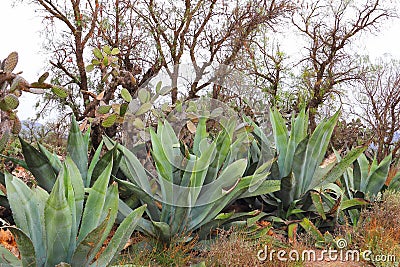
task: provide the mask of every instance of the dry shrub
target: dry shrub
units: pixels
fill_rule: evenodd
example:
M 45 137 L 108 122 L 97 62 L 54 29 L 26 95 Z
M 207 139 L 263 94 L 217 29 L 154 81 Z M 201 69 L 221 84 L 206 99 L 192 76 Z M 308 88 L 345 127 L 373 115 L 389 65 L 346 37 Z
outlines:
M 277 247 L 276 243 L 276 238 L 273 236 L 266 235 L 265 238 L 257 239 L 252 238 L 246 233 L 239 230 L 231 231 L 229 235 L 220 235 L 212 244 L 208 252 L 204 255 L 206 266 L 271 266 L 275 267 L 294 266 L 298 266 L 299 262 L 286 262 L 278 261 L 275 256 L 273 261 L 268 260 L 260 261 L 257 256 L 259 250 L 264 250 L 266 245 L 268 248 L 268 252 L 273 249 L 278 250 L 284 249 L 281 247 Z M 287 251 L 294 248 L 286 248 Z
M 370 262 L 376 266 L 397 266 L 400 259 L 400 193 L 388 191 L 383 194 L 382 201 L 374 203 L 370 209 L 361 212 L 359 224 L 356 229 L 356 240 L 362 250 L 372 250 L 371 260 L 377 256 L 386 255 L 396 256 L 395 257 L 396 262 L 391 261 L 385 262 L 380 262 L 374 259 Z
M 131 242 L 133 245 L 126 250 L 121 257 L 119 264 L 131 264 L 134 266 L 189 266 L 193 263 L 196 256 L 193 252 L 198 240 L 195 238 L 188 242 L 182 242 L 182 238 L 177 238 L 168 245 L 160 243 L 156 240 L 150 237 L 146 237 L 139 233 L 136 233 Z

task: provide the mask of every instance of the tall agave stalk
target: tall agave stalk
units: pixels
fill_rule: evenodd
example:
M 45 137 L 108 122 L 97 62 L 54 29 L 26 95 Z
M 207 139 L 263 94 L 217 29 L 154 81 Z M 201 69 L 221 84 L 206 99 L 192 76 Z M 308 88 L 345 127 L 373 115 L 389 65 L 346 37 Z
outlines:
M 118 210 L 118 187 L 115 183 L 108 187 L 112 169 L 112 160 L 107 166 L 92 187 L 88 191 L 86 202 L 84 196 L 85 192 L 83 180 L 80 171 L 71 158 L 67 158 L 65 162 L 61 167 L 53 188 L 50 193 L 40 187 L 30 188 L 22 181 L 9 174 L 5 175 L 7 195 L 13 214 L 16 226 L 3 226 L 9 230 L 15 235 L 21 258 L 17 258 L 6 249 L 0 245 L 0 263 L 15 266 L 107 266 L 120 252 L 134 230 L 146 207 L 142 206 L 128 215 L 118 228 L 105 249 L 99 256 L 95 259 L 114 224 Z
M 235 213 L 234 212 L 222 213 L 224 209 L 237 199 L 273 192 L 279 190 L 280 181 L 266 180 L 271 161 L 265 163 L 255 170 L 253 175 L 243 176 L 249 165 L 245 157 L 249 151 L 240 149 L 247 140 L 248 136 L 246 133 L 240 134 L 233 138 L 236 125 L 234 121 L 227 122 L 224 128 L 214 140 L 209 139 L 206 129 L 206 118 L 200 118 L 195 133 L 194 143 L 191 149 L 180 143 L 171 125 L 166 121 L 158 124 L 157 131 L 150 130 L 152 148 L 151 153 L 154 160 L 156 175 L 144 168 L 136 156 L 122 145 L 117 145 L 123 156 L 120 165 L 120 169 L 127 180 L 117 179 L 122 191 L 131 192 L 138 196 L 141 202 L 147 204 L 147 219 L 142 221 L 140 225 L 143 231 L 167 243 L 174 237 L 178 235 L 188 235 L 194 232 L 202 239 L 206 237 L 213 228 L 230 223 L 245 222 L 244 218 L 257 215 L 260 211 Z M 111 149 L 115 145 L 112 141 L 106 139 L 106 143 Z M 126 204 L 122 212 L 129 212 L 129 208 Z

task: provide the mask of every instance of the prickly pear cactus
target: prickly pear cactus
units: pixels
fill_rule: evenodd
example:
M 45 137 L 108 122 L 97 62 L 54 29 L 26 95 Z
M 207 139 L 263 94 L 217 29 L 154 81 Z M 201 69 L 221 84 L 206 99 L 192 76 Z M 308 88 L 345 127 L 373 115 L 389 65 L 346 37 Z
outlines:
M 18 62 L 18 52 L 12 52 L 2 61 L 0 61 L 0 151 L 2 151 L 6 146 L 12 134 L 18 134 L 21 129 L 21 123 L 16 113 L 16 110 L 19 105 L 19 97 L 21 94 L 21 86 L 28 84 L 22 77 L 17 74 L 14 74 L 13 72 Z
M 17 115 L 17 109 L 19 105 L 19 98 L 23 91 L 38 94 L 42 94 L 51 90 L 54 95 L 65 99 L 69 93 L 65 88 L 47 83 L 44 81 L 49 77 L 49 73 L 47 72 L 40 76 L 37 82 L 29 83 L 18 73 L 13 73 L 18 62 L 18 52 L 11 52 L 2 62 L 0 59 L 0 152 L 3 150 L 12 134 L 19 134 L 21 127 L 21 122 Z

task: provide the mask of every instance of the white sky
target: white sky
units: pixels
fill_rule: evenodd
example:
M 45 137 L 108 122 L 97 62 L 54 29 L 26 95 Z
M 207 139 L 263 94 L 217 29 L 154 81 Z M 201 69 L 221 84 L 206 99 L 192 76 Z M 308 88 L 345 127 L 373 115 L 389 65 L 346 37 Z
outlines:
M 34 81 L 41 75 L 42 69 L 46 66 L 45 57 L 41 52 L 41 43 L 39 31 L 41 30 L 41 18 L 37 17 L 31 6 L 19 4 L 12 8 L 12 4 L 15 0 L 0 0 L 0 20 L 1 30 L 0 53 L 0 59 L 4 59 L 10 52 L 15 51 L 19 52 L 19 63 L 15 71 L 23 71 L 23 77 L 30 82 Z M 372 59 L 385 55 L 400 59 L 400 21 L 396 20 L 391 23 L 387 24 L 382 32 L 375 36 L 368 35 L 368 38 L 363 38 L 359 44 L 360 54 L 369 54 Z M 33 96 L 25 93 L 20 102 L 18 116 L 24 120 L 30 117 L 34 117 L 34 106 L 37 100 L 37 96 Z M 289 46 L 285 45 L 288 49 L 287 54 L 298 52 L 298 48 L 294 45 L 291 50 Z

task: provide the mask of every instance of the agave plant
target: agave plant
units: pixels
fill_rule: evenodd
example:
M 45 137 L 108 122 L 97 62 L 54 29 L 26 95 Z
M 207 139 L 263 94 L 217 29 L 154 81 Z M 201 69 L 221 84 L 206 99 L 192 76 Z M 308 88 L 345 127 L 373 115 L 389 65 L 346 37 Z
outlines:
M 191 233 L 196 232 L 200 239 L 204 239 L 213 228 L 231 223 L 245 222 L 244 218 L 257 215 L 260 211 L 246 212 L 221 212 L 231 203 L 238 199 L 273 192 L 279 190 L 279 181 L 266 180 L 271 161 L 265 163 L 255 170 L 253 175 L 243 176 L 249 164 L 245 157 L 249 151 L 241 149 L 249 136 L 244 132 L 234 135 L 236 124 L 233 120 L 226 123 L 214 140 L 209 139 L 206 129 L 206 117 L 199 117 L 193 147 L 189 148 L 180 142 L 170 124 L 166 121 L 158 124 L 157 131 L 150 129 L 151 142 L 152 148 L 151 153 L 154 160 L 155 172 L 145 169 L 135 154 L 122 145 L 117 145 L 123 156 L 120 165 L 120 169 L 126 179 L 116 179 L 120 186 L 122 192 L 130 192 L 138 196 L 141 202 L 147 204 L 147 218 L 141 222 L 140 227 L 142 231 L 167 243 L 175 236 L 187 236 Z M 121 212 L 126 214 L 130 212 L 129 205 L 122 205 Z M 106 144 L 111 148 L 116 144 L 106 138 Z
M 343 175 L 342 178 L 342 182 L 345 188 L 347 197 L 352 198 L 356 195 L 360 195 L 363 197 L 373 198 L 377 196 L 379 192 L 383 191 L 388 176 L 392 158 L 391 154 L 387 155 L 378 165 L 378 163 L 375 157 L 370 165 L 366 156 L 363 154 L 354 162 L 353 167 L 349 167 Z M 392 182 L 394 182 L 398 179 L 392 179 Z
M 100 174 L 106 167 L 111 160 L 114 159 L 114 164 L 113 175 L 118 167 L 118 158 L 114 149 L 100 157 L 103 144 L 102 142 L 98 148 L 89 164 L 89 151 L 90 127 L 84 135 L 79 128 L 80 127 L 73 116 L 68 138 L 67 145 L 67 153 L 78 168 L 85 187 L 90 187 L 96 180 Z M 21 138 L 20 141 L 24 158 L 24 160 L 20 160 L 15 158 L 5 157 L 8 159 L 30 171 L 35 178 L 37 184 L 48 192 L 50 192 L 62 167 L 62 162 L 56 154 L 49 151 L 42 145 L 38 143 L 38 149 Z M 3 175 L 0 174 L 0 183 L 4 184 L 4 180 Z
M 391 154 L 387 155 L 378 165 L 378 163 L 375 157 L 370 164 L 364 153 L 352 164 L 354 166 L 348 167 L 341 178 L 341 182 L 344 187 L 344 199 L 348 201 L 358 201 L 365 200 L 366 202 L 375 200 L 383 190 L 387 188 L 394 189 L 398 188 L 398 183 L 400 176 L 400 172 L 395 174 L 393 178 L 389 181 L 388 180 L 392 158 Z M 347 212 L 349 217 L 353 224 L 356 224 L 359 218 L 360 211 L 352 209 Z M 336 153 L 336 157 L 341 160 L 340 154 Z M 385 183 L 389 182 L 389 184 Z
M 8 199 L 12 210 L 16 226 L 3 226 L 15 235 L 21 259 L 17 258 L 1 245 L 0 250 L 1 256 L 0 260 L 1 264 L 11 264 L 17 266 L 107 266 L 123 248 L 136 226 L 146 207 L 143 206 L 130 213 L 120 225 L 103 252 L 99 252 L 111 229 L 117 216 L 118 208 L 118 187 L 116 183 L 108 187 L 112 169 L 112 160 L 107 166 L 92 187 L 88 191 L 88 195 L 85 202 L 85 190 L 82 177 L 78 168 L 74 163 L 71 158 L 67 158 L 61 168 L 53 188 L 50 193 L 40 187 L 30 188 L 21 180 L 6 173 L 5 178 Z
M 330 214 L 337 205 L 336 201 L 341 201 L 342 190 L 337 186 L 334 183 L 342 174 L 359 156 L 365 149 L 364 147 L 355 148 L 351 151 L 339 162 L 335 160 L 324 159 L 333 130 L 337 122 L 339 115 L 339 111 L 330 118 L 322 120 L 311 135 L 308 134 L 308 116 L 305 110 L 301 110 L 297 117 L 292 116 L 290 132 L 280 112 L 274 108 L 270 110 L 270 118 L 277 157 L 277 161 L 272 165 L 271 172 L 268 179 L 281 181 L 280 191 L 273 194 L 269 194 L 263 197 L 267 204 L 279 207 L 278 214 L 279 218 L 274 217 L 275 221 L 281 218 L 287 219 L 294 215 L 297 217 L 302 213 L 309 211 L 316 211 L 325 219 L 325 213 Z M 267 138 L 261 129 L 255 124 L 247 120 L 255 129 L 254 133 L 260 142 L 260 146 L 266 146 Z M 333 203 L 327 200 L 333 200 L 329 195 L 333 193 L 336 197 Z

